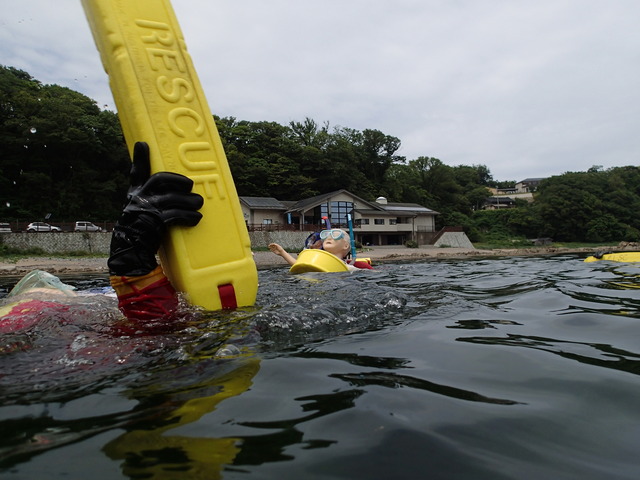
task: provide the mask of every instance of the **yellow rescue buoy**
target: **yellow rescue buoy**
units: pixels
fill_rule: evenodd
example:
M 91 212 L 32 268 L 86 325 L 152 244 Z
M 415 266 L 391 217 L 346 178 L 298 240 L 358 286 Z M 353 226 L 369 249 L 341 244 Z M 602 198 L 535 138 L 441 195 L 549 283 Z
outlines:
M 204 196 L 203 217 L 198 226 L 192 228 L 172 227 L 160 253 L 165 272 L 176 289 L 186 293 L 190 302 L 210 310 L 252 305 L 255 301 L 258 286 L 257 271 L 252 255 L 249 237 L 235 187 L 217 129 L 191 60 L 175 15 L 168 0 L 81 0 L 109 80 L 128 147 L 132 152 L 135 142 L 142 141 L 150 146 L 152 172 L 169 171 L 186 175 L 194 181 L 194 191 Z

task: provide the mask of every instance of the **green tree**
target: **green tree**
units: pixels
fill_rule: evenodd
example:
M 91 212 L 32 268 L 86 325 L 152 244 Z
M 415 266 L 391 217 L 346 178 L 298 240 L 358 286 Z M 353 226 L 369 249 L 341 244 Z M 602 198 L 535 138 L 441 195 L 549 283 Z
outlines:
M 419 182 L 419 178 L 415 171 L 411 166 L 402 164 L 392 164 L 386 173 L 384 183 L 384 189 L 381 194 L 393 201 L 412 203 L 421 203 L 429 196 L 423 188 Z
M 94 101 L 81 94 L 57 85 L 43 85 L 25 72 L 9 67 L 0 67 L 0 141 L 3 146 L 3 154 L 0 163 L 0 182 L 5 186 L 0 193 L 0 213 L 4 218 L 21 217 L 40 219 L 49 212 L 58 220 L 80 218 L 103 220 L 117 218 L 124 194 L 129 160 L 116 115 L 99 109 Z
M 604 241 L 619 240 L 623 237 L 629 237 L 640 228 L 640 220 L 636 214 L 640 205 L 640 168 L 630 167 L 617 167 L 604 171 L 595 167 L 586 172 L 570 172 L 547 179 L 541 183 L 536 198 L 536 206 L 540 221 L 548 236 L 564 241 Z

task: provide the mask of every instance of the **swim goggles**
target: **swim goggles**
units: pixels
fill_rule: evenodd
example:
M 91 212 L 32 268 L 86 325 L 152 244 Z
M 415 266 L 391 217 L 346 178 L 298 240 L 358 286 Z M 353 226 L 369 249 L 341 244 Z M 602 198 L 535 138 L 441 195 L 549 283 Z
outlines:
M 344 236 L 345 231 L 338 229 L 332 229 L 330 230 L 324 230 L 320 232 L 320 239 L 324 240 L 328 238 L 330 236 L 332 239 L 337 240 L 342 239 Z

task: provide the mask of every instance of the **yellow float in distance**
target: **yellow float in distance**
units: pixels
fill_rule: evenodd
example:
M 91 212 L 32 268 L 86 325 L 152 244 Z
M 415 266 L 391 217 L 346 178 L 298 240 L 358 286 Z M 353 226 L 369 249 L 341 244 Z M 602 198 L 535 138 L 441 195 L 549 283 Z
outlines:
M 194 181 L 194 191 L 204 196 L 203 218 L 197 227 L 172 227 L 160 253 L 165 272 L 176 289 L 186 293 L 190 302 L 210 310 L 252 305 L 258 292 L 257 271 L 252 255 L 249 238 L 235 187 L 214 121 L 195 71 L 169 0 L 81 0 L 111 86 L 126 141 L 131 153 L 136 141 L 148 142 L 152 172 L 169 171 L 186 175 Z
M 593 262 L 603 260 L 607 261 L 622 262 L 640 262 L 640 252 L 621 252 L 615 253 L 604 254 L 598 257 L 592 256 L 587 257 L 584 261 L 587 262 Z

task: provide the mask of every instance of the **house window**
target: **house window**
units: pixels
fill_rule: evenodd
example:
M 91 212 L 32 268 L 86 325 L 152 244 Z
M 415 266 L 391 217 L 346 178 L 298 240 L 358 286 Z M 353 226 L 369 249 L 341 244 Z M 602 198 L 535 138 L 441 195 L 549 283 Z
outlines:
M 273 220 L 271 219 L 263 219 L 262 224 L 269 225 L 273 223 Z
M 368 225 L 370 224 L 370 220 L 368 218 L 364 218 L 360 220 L 362 225 Z
M 354 206 L 353 202 L 334 201 L 320 205 L 320 209 L 321 217 L 327 216 L 330 220 L 332 224 L 341 225 L 348 225 L 347 215 L 353 212 Z
M 392 225 L 396 225 L 397 221 L 397 219 L 396 218 L 393 218 L 389 219 L 389 224 Z
M 377 225 L 383 225 L 385 224 L 385 220 L 383 219 L 374 219 L 374 224 Z

